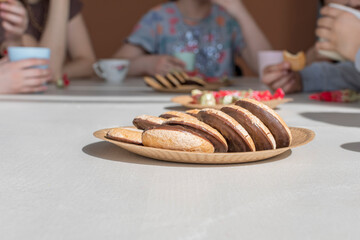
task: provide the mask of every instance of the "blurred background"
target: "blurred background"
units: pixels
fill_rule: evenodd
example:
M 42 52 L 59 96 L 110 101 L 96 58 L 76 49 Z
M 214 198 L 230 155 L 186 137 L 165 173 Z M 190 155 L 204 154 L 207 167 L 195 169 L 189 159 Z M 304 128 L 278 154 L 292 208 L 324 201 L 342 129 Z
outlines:
M 271 42 L 276 50 L 281 50 L 286 49 L 294 53 L 302 50 L 306 50 L 314 44 L 315 40 L 314 32 L 318 10 L 318 0 L 273 0 L 269 1 L 259 0 L 243 0 L 249 10 Z M 135 0 L 131 1 L 125 0 L 83 0 L 85 5 L 83 13 L 91 36 L 96 53 L 98 58 L 107 58 L 112 56 L 132 30 L 137 21 L 151 8 L 158 4 L 166 2 L 163 0 Z M 254 75 L 240 60 L 239 63 L 243 68 L 245 75 Z

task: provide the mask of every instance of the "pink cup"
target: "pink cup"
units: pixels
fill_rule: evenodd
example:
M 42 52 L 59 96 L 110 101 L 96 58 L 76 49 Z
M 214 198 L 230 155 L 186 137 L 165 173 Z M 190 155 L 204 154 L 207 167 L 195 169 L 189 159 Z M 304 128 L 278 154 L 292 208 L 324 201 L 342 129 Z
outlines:
M 261 80 L 263 74 L 263 70 L 264 71 L 266 67 L 273 65 L 279 64 L 283 62 L 284 61 L 283 52 L 284 51 L 261 51 L 258 53 L 259 71 L 259 76 Z

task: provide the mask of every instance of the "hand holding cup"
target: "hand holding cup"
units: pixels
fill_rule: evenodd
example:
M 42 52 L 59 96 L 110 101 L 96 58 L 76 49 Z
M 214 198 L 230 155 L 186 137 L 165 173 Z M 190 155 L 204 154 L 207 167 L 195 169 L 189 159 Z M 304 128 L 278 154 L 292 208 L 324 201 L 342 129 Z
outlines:
M 49 69 L 34 68 L 34 66 L 48 65 L 49 64 L 47 59 L 27 59 L 14 62 L 10 62 L 6 57 L 0 61 L 0 70 L 1 74 L 0 79 L 0 93 L 12 94 L 17 93 L 34 93 L 46 91 L 47 89 L 46 83 L 50 81 L 52 77 L 51 72 Z
M 149 60 L 149 66 L 148 73 L 151 75 L 155 75 L 157 74 L 164 75 L 170 72 L 175 71 L 184 71 L 186 67 L 186 64 L 181 60 L 175 57 L 166 55 L 160 55 L 156 56 L 150 56 L 148 60 Z

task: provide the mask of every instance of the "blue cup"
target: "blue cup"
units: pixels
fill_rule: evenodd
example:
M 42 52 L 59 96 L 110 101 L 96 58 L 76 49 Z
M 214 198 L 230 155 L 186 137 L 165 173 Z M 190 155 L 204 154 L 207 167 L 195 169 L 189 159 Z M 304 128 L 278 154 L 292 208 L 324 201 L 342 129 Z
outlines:
M 8 50 L 8 55 L 11 62 L 22 60 L 35 58 L 36 59 L 50 59 L 51 52 L 49 48 L 33 47 L 9 47 Z M 43 65 L 39 66 L 34 66 L 34 68 L 38 68 L 47 69 L 49 65 Z

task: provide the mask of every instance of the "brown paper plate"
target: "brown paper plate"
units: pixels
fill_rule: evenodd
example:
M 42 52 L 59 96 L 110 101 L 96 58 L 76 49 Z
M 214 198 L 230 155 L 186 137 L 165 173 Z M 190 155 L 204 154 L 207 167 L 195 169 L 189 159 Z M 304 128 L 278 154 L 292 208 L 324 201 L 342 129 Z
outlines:
M 165 161 L 188 163 L 205 164 L 223 164 L 240 163 L 253 162 L 268 159 L 284 153 L 290 149 L 304 145 L 312 141 L 315 137 L 315 133 L 309 129 L 297 128 L 290 128 L 293 136 L 291 147 L 272 150 L 253 152 L 231 153 L 215 153 L 211 154 L 199 153 L 185 152 L 161 149 L 153 148 L 119 142 L 106 138 L 106 133 L 111 129 L 106 129 L 100 130 L 94 133 L 94 136 L 105 141 L 112 143 L 126 150 L 142 156 Z
M 221 86 L 217 85 L 209 85 L 205 87 L 200 87 L 196 85 L 186 85 L 176 88 L 169 89 L 165 88 L 153 88 L 155 91 L 167 93 L 190 93 L 192 90 L 197 89 L 198 89 L 202 91 L 208 90 L 210 91 L 214 91 L 219 90 Z
M 230 86 L 234 84 L 234 82 L 230 80 L 228 80 L 222 83 L 210 83 L 205 86 L 206 87 L 201 87 L 197 85 L 183 85 L 179 87 L 170 89 L 166 88 L 153 88 L 155 91 L 169 93 L 190 93 L 192 90 L 197 89 L 203 91 L 207 90 L 208 91 L 215 91 L 221 89 L 219 88 Z
M 172 98 L 172 102 L 180 104 L 185 107 L 192 109 L 197 109 L 212 108 L 220 110 L 221 108 L 225 106 L 226 105 L 220 105 L 210 106 L 198 104 L 195 104 L 191 103 L 193 100 L 191 96 L 187 95 L 181 95 L 183 96 L 179 96 Z M 268 106 L 273 109 L 277 108 L 280 105 L 289 102 L 293 101 L 293 99 L 291 98 L 283 98 L 285 99 L 277 100 L 263 101 L 261 102 L 265 104 Z

